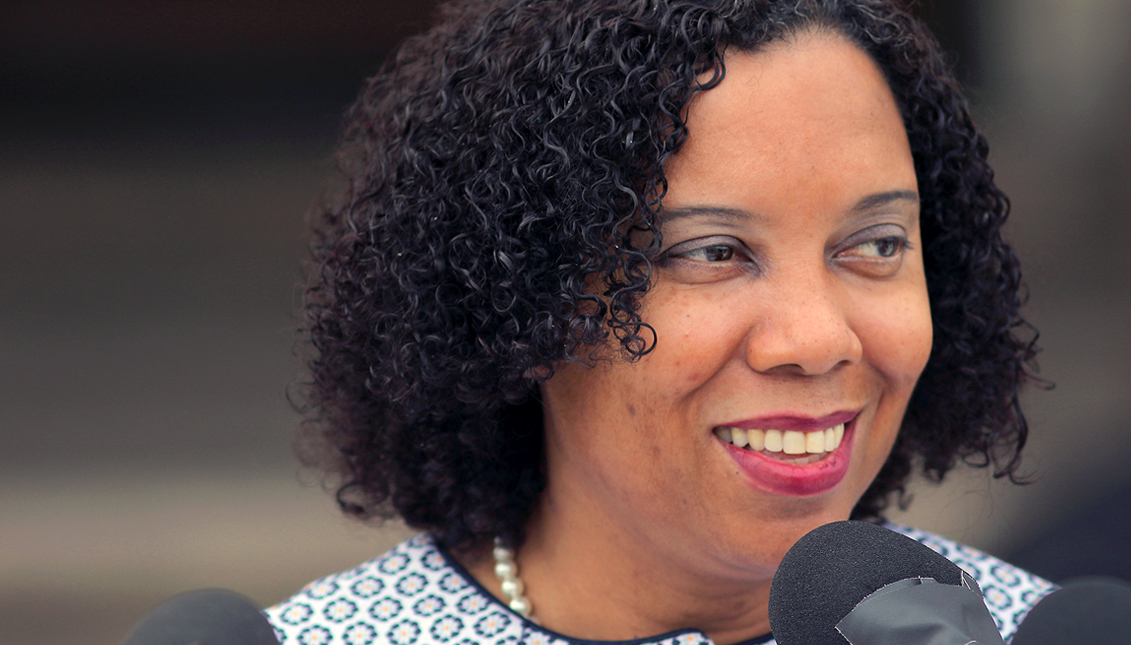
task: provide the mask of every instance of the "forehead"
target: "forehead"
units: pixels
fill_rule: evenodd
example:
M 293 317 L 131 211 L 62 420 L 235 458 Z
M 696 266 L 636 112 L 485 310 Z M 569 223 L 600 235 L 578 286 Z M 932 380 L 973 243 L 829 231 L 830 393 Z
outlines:
M 725 58 L 726 76 L 719 85 L 698 95 L 689 106 L 687 120 L 690 137 L 665 168 L 669 180 L 681 179 L 685 197 L 706 199 L 721 189 L 729 191 L 745 187 L 762 195 L 775 187 L 787 193 L 803 188 L 812 191 L 814 177 L 842 177 L 851 172 L 861 183 L 874 176 L 877 186 L 855 185 L 858 190 L 888 190 L 893 182 L 915 186 L 913 165 L 902 119 L 885 77 L 870 56 L 843 37 L 824 31 L 806 31 L 760 52 L 729 52 Z

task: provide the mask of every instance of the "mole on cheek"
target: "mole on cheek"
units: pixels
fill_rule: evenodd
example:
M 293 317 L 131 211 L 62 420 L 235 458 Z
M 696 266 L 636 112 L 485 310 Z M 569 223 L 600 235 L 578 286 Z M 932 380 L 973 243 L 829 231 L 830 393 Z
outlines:
M 636 409 L 630 402 L 627 406 L 628 414 L 629 412 L 630 416 L 636 416 Z

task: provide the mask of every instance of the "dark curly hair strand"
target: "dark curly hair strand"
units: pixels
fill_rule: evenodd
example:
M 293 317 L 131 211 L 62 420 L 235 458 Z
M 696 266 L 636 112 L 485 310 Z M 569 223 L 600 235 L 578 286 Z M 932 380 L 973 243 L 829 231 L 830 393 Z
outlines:
M 636 310 L 650 283 L 652 257 L 661 241 L 656 218 L 665 192 L 664 163 L 687 138 L 686 110 L 693 97 L 722 80 L 726 50 L 755 51 L 809 27 L 835 31 L 867 51 L 883 71 L 902 112 L 915 162 L 922 202 L 922 234 L 935 344 L 890 457 L 853 512 L 855 517 L 877 516 L 893 493 L 902 491 L 917 458 L 928 475 L 940 480 L 961 458 L 1013 477 L 1027 432 L 1016 396 L 1036 347 L 1021 335 L 1018 260 L 999 235 L 1009 204 L 994 183 L 986 147 L 934 41 L 914 19 L 888 1 L 870 0 L 462 0 L 443 6 L 436 27 L 406 42 L 366 86 L 349 113 L 341 160 L 347 185 L 339 205 L 326 208 L 317 227 L 306 307 L 312 354 L 307 436 L 330 450 L 306 457 L 339 476 L 338 501 L 346 512 L 362 517 L 398 515 L 450 547 L 468 547 L 495 535 L 519 544 L 532 506 L 544 486 L 542 420 L 536 385 L 565 360 L 593 360 L 595 347 L 620 347 L 620 360 L 635 360 L 661 341 Z

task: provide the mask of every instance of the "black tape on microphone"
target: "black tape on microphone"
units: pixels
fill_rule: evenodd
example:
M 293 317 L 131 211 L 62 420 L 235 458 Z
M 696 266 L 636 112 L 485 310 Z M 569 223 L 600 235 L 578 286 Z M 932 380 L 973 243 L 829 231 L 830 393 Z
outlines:
M 786 554 L 774 578 L 770 594 L 769 615 L 773 635 L 780 645 L 970 645 L 1004 645 L 975 581 L 950 561 L 914 540 L 874 524 L 848 521 L 824 525 L 803 536 Z

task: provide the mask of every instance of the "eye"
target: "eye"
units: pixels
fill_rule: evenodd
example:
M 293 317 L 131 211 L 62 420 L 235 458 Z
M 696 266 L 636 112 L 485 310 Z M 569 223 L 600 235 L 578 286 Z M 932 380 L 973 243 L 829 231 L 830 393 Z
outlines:
M 693 260 L 711 263 L 727 262 L 735 258 L 736 251 L 732 246 L 720 244 L 712 245 L 691 250 L 682 254 L 682 257 Z
M 726 236 L 712 236 L 704 238 L 699 238 L 676 244 L 661 254 L 661 260 L 666 262 L 679 261 L 703 264 L 725 264 L 750 260 L 751 254 L 739 240 Z
M 902 227 L 894 225 L 882 225 L 861 231 L 851 236 L 842 243 L 841 250 L 834 254 L 834 260 L 840 264 L 862 274 L 874 277 L 887 277 L 897 273 L 910 244 Z
M 893 258 L 902 252 L 906 243 L 903 239 L 896 237 L 886 237 L 876 240 L 864 243 L 856 247 L 862 252 L 861 255 L 882 258 Z
M 677 243 L 661 254 L 654 264 L 673 279 L 686 282 L 708 282 L 727 278 L 736 272 L 741 272 L 757 267 L 753 259 L 753 253 L 738 239 L 728 236 L 710 236 Z

